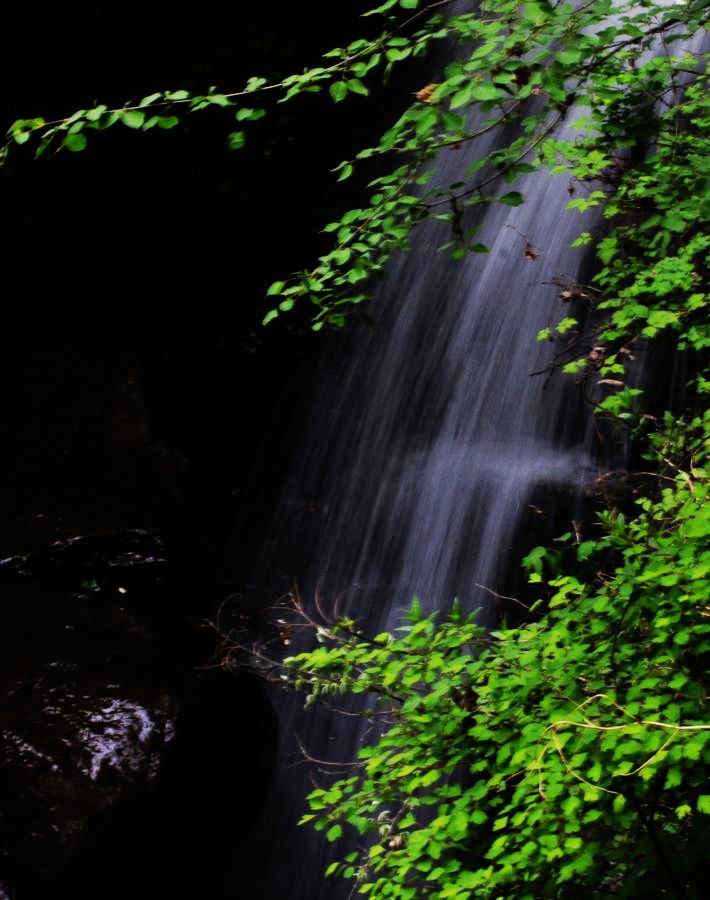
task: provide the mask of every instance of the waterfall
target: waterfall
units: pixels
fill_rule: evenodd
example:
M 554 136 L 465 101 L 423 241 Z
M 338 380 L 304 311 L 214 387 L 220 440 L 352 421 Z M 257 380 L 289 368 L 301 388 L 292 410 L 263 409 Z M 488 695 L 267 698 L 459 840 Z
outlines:
M 445 606 L 458 596 L 466 607 L 490 608 L 490 596 L 477 585 L 495 589 L 500 579 L 500 557 L 536 487 L 542 484 L 574 486 L 589 475 L 590 463 L 564 413 L 572 385 L 558 376 L 545 386 L 545 379 L 530 374 L 546 367 L 551 355 L 550 345 L 536 342 L 536 332 L 559 319 L 562 307 L 550 282 L 559 277 L 576 281 L 583 256 L 569 244 L 584 226 L 578 213 L 566 211 L 567 183 L 542 173 L 521 186 L 527 201 L 516 211 L 496 204 L 486 209 L 479 240 L 490 247 L 490 254 L 471 254 L 458 264 L 436 250 L 445 238 L 437 226 L 422 228 L 412 252 L 396 260 L 378 305 L 383 312 L 373 335 L 358 342 L 336 381 L 332 418 L 314 433 L 312 447 L 324 447 L 326 489 L 322 527 L 305 589 L 318 590 L 326 606 L 344 593 L 349 613 L 367 618 L 368 627 L 391 626 L 399 611 L 417 594 L 426 608 Z
M 376 306 L 377 322 L 371 334 L 360 329 L 347 344 L 341 340 L 325 366 L 322 390 L 305 444 L 286 491 L 292 502 L 271 539 L 272 547 L 288 552 L 297 534 L 301 549 L 310 534 L 313 546 L 308 567 L 296 577 L 302 592 L 317 592 L 330 610 L 341 597 L 348 611 L 372 627 L 391 625 L 416 594 L 427 608 L 445 606 L 456 596 L 469 608 L 481 607 L 491 615 L 491 590 L 500 580 L 499 557 L 536 488 L 543 484 L 575 488 L 590 477 L 592 465 L 574 410 L 573 381 L 557 372 L 550 380 L 533 373 L 546 369 L 553 354 L 550 343 L 535 341 L 538 331 L 556 322 L 564 312 L 555 284 L 578 282 L 588 256 L 569 244 L 598 220 L 596 210 L 583 215 L 564 209 L 570 198 L 568 181 L 542 172 L 518 180 L 526 202 L 516 209 L 496 203 L 484 208 L 477 238 L 491 249 L 455 262 L 437 248 L 448 239 L 442 223 L 428 222 L 415 236 L 413 249 L 393 260 Z M 492 142 L 462 151 L 442 153 L 436 163 L 443 184 L 454 180 L 466 163 L 495 147 Z
M 593 466 L 574 407 L 581 403 L 572 379 L 557 373 L 550 379 L 532 375 L 549 364 L 552 345 L 535 341 L 537 332 L 561 318 L 558 281 L 580 281 L 586 253 L 569 247 L 575 236 L 592 225 L 596 215 L 565 210 L 570 197 L 567 181 L 540 171 L 519 181 L 526 203 L 516 208 L 494 203 L 484 209 L 477 238 L 491 249 L 456 262 L 436 249 L 447 239 L 440 222 L 422 226 L 411 251 L 394 259 L 376 305 L 377 323 L 371 332 L 361 329 L 336 344 L 322 375 L 323 389 L 285 493 L 289 499 L 271 536 L 262 571 L 284 573 L 273 599 L 296 583 L 306 604 L 317 594 L 324 609 L 332 611 L 337 603 L 371 630 L 395 626 L 416 594 L 425 608 L 447 607 L 456 596 L 466 609 L 481 608 L 484 621 L 496 621 L 496 595 L 505 581 L 505 568 L 519 563 L 509 558 L 510 544 L 535 494 L 542 487 L 566 488 L 573 495 L 591 476 Z M 330 854 L 324 839 L 292 824 L 303 814 L 309 785 L 294 734 L 315 758 L 354 760 L 359 736 L 350 723 L 312 711 L 302 714 L 300 696 L 281 702 L 281 770 L 260 834 L 271 846 L 270 857 L 249 880 L 248 900 L 336 900 L 350 888 L 322 877 Z M 443 182 L 466 164 L 460 154 L 477 155 L 494 147 L 475 145 L 466 150 L 442 153 L 437 163 Z M 307 567 L 295 562 L 310 554 Z
M 437 249 L 447 238 L 444 224 L 428 221 L 415 235 L 412 250 L 393 259 L 375 305 L 376 328 L 338 337 L 324 366 L 314 412 L 284 492 L 285 500 L 259 569 L 268 573 L 272 600 L 296 583 L 305 604 L 317 596 L 325 611 L 347 610 L 369 633 L 396 626 L 415 594 L 425 609 L 449 606 L 455 597 L 489 624 L 500 620 L 498 598 L 518 562 L 510 551 L 540 490 L 551 489 L 574 499 L 597 472 L 584 399 L 572 378 L 556 371 L 549 377 L 531 374 L 546 369 L 555 347 L 535 339 L 538 331 L 557 322 L 563 313 L 557 284 L 583 282 L 590 262 L 588 251 L 570 248 L 574 238 L 600 221 L 597 209 L 583 214 L 566 208 L 572 188 L 564 177 L 552 177 L 544 170 L 520 178 L 513 187 L 524 194 L 525 204 L 514 208 L 496 203 L 472 210 L 465 226 L 480 225 L 476 238 L 490 249 L 455 262 Z M 359 735 L 351 720 L 328 716 L 321 710 L 302 711 L 302 697 L 275 700 L 281 711 L 280 772 L 256 840 L 269 844 L 253 856 L 254 872 L 245 876 L 248 900 L 337 900 L 350 894 L 351 886 L 322 878 L 331 851 L 323 838 L 293 824 L 305 812 L 309 781 L 300 746 L 319 759 L 343 761 L 355 759 Z M 465 166 L 509 136 L 492 133 L 481 142 L 441 152 L 435 164 L 442 184 L 455 181 Z M 567 139 L 579 111 L 571 110 L 556 136 Z

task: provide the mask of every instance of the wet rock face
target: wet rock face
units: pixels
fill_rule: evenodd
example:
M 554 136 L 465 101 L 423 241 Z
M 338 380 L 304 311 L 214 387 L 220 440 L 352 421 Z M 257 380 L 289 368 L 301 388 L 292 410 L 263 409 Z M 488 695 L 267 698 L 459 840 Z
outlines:
M 141 529 L 134 529 L 129 531 L 96 535 L 79 535 L 62 540 L 55 541 L 41 550 L 26 554 L 18 554 L 0 559 L 0 572 L 24 576 L 67 573 L 71 571 L 89 572 L 97 568 L 115 568 L 124 569 L 167 562 L 163 542 L 158 535 Z M 95 589 L 99 586 L 93 580 L 84 583 Z M 118 587 L 119 593 L 125 593 L 125 589 Z
M 155 432 L 144 400 L 140 368 L 132 351 L 50 324 L 41 331 L 4 336 L 0 356 L 5 402 L 0 431 L 0 487 L 5 509 L 0 524 L 0 900 L 108 900 L 168 897 L 207 900 L 221 896 L 222 855 L 257 813 L 263 779 L 267 776 L 272 725 L 268 708 L 254 684 L 204 669 L 215 649 L 216 636 L 190 623 L 191 581 L 182 579 L 190 559 L 174 564 L 170 540 L 182 526 L 185 460 Z M 224 805 L 239 811 L 225 828 Z
M 85 590 L 70 592 L 69 587 L 84 576 L 79 572 L 45 575 L 0 574 L 3 602 L 16 601 L 0 610 L 3 637 L 0 666 L 0 892 L 12 900 L 96 900 L 175 898 L 210 900 L 240 895 L 222 892 L 225 853 L 256 820 L 268 771 L 275 724 L 257 686 L 219 670 L 195 670 L 187 658 L 199 637 L 146 611 L 162 588 L 162 564 L 150 567 L 97 571 Z
M 0 865 L 7 883 L 23 888 L 52 879 L 97 847 L 109 825 L 146 794 L 158 776 L 182 710 L 171 665 L 147 623 L 98 591 L 70 596 L 56 577 L 22 579 L 20 610 L 2 610 L 3 643 L 0 691 Z M 5 577 L 3 585 L 5 600 L 14 584 Z
M 4 391 L 0 480 L 5 512 L 0 523 L 0 780 L 0 870 L 8 891 L 24 891 L 55 878 L 96 849 L 108 827 L 151 789 L 182 712 L 174 661 L 165 653 L 163 631 L 152 611 L 166 592 L 165 528 L 179 501 L 179 454 L 159 439 L 150 424 L 134 354 L 49 324 L 28 334 L 5 335 L 0 360 Z

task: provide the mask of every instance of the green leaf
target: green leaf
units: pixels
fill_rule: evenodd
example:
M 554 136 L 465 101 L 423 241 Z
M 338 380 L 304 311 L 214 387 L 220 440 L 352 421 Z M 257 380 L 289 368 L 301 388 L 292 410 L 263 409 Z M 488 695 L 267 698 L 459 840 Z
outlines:
M 101 105 L 91 109 L 86 112 L 85 116 L 88 122 L 95 122 L 102 118 L 103 115 L 108 111 L 106 105 Z
M 570 49 L 566 50 L 560 51 L 556 54 L 556 60 L 564 65 L 574 65 L 580 63 L 583 57 L 582 51 L 578 49 Z
M 285 281 L 276 281 L 271 284 L 266 293 L 266 296 L 270 296 L 277 295 L 281 294 L 286 285 Z
M 76 133 L 71 133 L 66 135 L 62 142 L 62 146 L 72 152 L 79 152 L 85 149 L 87 142 L 86 136 L 81 131 Z
M 339 181 L 343 181 L 349 178 L 352 174 L 354 169 L 352 164 L 348 163 L 345 163 L 340 170 L 340 174 L 337 180 Z
M 240 108 L 235 115 L 237 121 L 255 121 L 261 119 L 266 115 L 266 111 L 264 109 L 244 108 Z
M 161 100 L 163 95 L 159 92 L 155 92 L 143 98 L 137 105 L 142 108 L 153 105 L 157 101 Z
M 614 797 L 612 806 L 615 813 L 621 813 L 625 809 L 626 805 L 626 799 L 623 795 L 619 794 Z
M 209 94 L 203 98 L 206 103 L 224 108 L 232 106 L 233 104 L 232 99 L 223 94 Z
M 246 140 L 246 136 L 244 131 L 240 130 L 240 131 L 231 132 L 227 137 L 229 150 L 238 150 L 244 147 Z
M 267 79 L 260 77 L 253 76 L 248 79 L 245 90 L 248 92 L 254 92 L 259 90 L 267 84 Z
M 578 324 L 577 318 L 569 317 L 565 317 L 559 321 L 556 327 L 557 333 L 561 335 L 565 334 L 566 332 L 570 330 Z
M 348 84 L 343 81 L 332 82 L 329 88 L 329 93 L 336 103 L 344 100 L 348 92 Z
M 498 202 L 511 206 L 519 206 L 524 202 L 524 198 L 522 194 L 518 192 L 509 192 L 498 198 Z
M 327 841 L 333 842 L 342 836 L 343 830 L 341 824 L 335 824 L 329 828 L 326 834 Z
M 336 249 L 332 254 L 333 261 L 338 265 L 343 265 L 348 262 L 352 255 L 352 251 L 346 247 L 341 249 Z
M 369 95 L 369 91 L 367 87 L 358 79 L 349 79 L 346 84 L 347 84 L 347 89 L 351 92 L 365 96 Z
M 141 128 L 145 120 L 145 114 L 142 110 L 136 109 L 127 109 L 118 111 L 118 116 L 120 121 L 129 128 L 136 129 Z
M 483 102 L 496 100 L 500 98 L 502 93 L 494 84 L 487 82 L 477 83 L 471 86 L 470 95 L 473 99 Z

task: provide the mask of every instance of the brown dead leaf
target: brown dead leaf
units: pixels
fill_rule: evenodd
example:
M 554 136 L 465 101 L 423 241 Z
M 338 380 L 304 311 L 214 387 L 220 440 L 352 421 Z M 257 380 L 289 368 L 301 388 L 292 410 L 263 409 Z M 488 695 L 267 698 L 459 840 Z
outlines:
M 525 242 L 524 255 L 525 259 L 531 261 L 535 261 L 539 257 L 539 253 L 529 240 Z
M 430 103 L 433 94 L 435 90 L 439 85 L 435 83 L 430 83 L 418 91 L 414 95 L 418 101 L 425 103 Z
M 593 346 L 587 355 L 587 359 L 591 365 L 598 369 L 602 365 L 607 353 L 607 348 L 602 345 Z

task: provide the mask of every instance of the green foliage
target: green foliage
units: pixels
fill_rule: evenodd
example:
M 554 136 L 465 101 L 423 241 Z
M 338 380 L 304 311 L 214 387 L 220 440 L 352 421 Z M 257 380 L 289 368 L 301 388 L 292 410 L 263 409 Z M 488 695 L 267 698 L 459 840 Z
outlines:
M 191 115 L 216 108 L 238 125 L 225 128 L 229 148 L 241 150 L 255 124 L 276 105 L 310 93 L 325 93 L 334 103 L 361 102 L 384 84 L 395 66 L 453 42 L 460 48 L 435 81 L 414 91 L 414 100 L 377 140 L 334 168 L 341 182 L 360 174 L 369 183 L 364 202 L 324 226 L 333 243 L 314 265 L 270 285 L 267 324 L 307 300 L 313 305 L 313 328 L 341 327 L 364 307 L 393 252 L 408 250 L 414 228 L 432 218 L 449 227 L 441 246 L 455 259 L 489 250 L 462 223 L 468 207 L 524 203 L 524 176 L 543 167 L 572 181 L 571 214 L 604 205 L 605 229 L 582 232 L 574 246 L 595 245 L 601 267 L 592 285 L 567 288 L 560 297 L 595 307 L 592 330 L 581 336 L 577 310 L 537 335 L 563 346 L 550 366 L 596 383 L 596 410 L 616 428 L 630 428 L 645 444 L 653 486 L 626 517 L 613 507 L 600 513 L 596 536 L 577 544 L 569 535 L 552 551 L 536 547 L 524 561 L 540 597 L 527 624 L 488 634 L 456 608 L 443 621 L 422 617 L 415 603 L 408 623 L 395 633 L 364 637 L 351 620 L 318 627 L 319 647 L 287 661 L 290 683 L 313 700 L 344 693 L 361 695 L 374 734 L 352 775 L 311 793 L 309 820 L 332 842 L 349 833 L 354 849 L 330 871 L 353 881 L 359 893 L 375 898 L 538 898 L 704 896 L 702 861 L 710 835 L 707 767 L 710 757 L 707 716 L 710 609 L 709 415 L 652 419 L 626 375 L 636 345 L 662 338 L 693 356 L 695 394 L 710 392 L 710 375 L 701 363 L 710 345 L 707 314 L 709 108 L 703 57 L 683 49 L 683 40 L 704 28 L 707 0 L 591 0 L 577 4 L 555 0 L 485 0 L 465 13 L 437 0 L 387 0 L 363 16 L 379 32 L 328 52 L 318 65 L 273 83 L 255 75 L 236 91 L 159 91 L 115 110 L 100 104 L 56 121 L 27 117 L 12 124 L 1 152 L 83 152 L 98 133 L 120 125 L 138 133 L 189 126 Z M 481 149 L 452 181 L 436 170 L 437 153 L 467 144 Z M 557 125 L 581 109 L 575 140 L 556 137 Z M 648 52 L 659 41 L 664 53 Z
M 596 308 L 604 315 L 593 339 L 603 346 L 603 360 L 584 360 L 580 368 L 594 368 L 607 382 L 623 387 L 623 381 L 609 381 L 607 376 L 622 377 L 631 361 L 633 345 L 662 336 L 675 336 L 677 347 L 703 353 L 710 345 L 708 320 L 707 265 L 710 247 L 707 223 L 710 210 L 710 103 L 703 81 L 690 83 L 683 98 L 656 115 L 653 148 L 644 160 L 625 170 L 603 212 L 613 227 L 599 243 L 597 250 L 602 267 L 594 282 L 601 289 Z M 655 76 L 662 65 L 666 72 L 665 86 L 674 82 L 670 59 L 665 58 L 640 69 L 641 78 L 649 66 Z M 601 408 L 613 413 L 626 402 L 621 395 L 603 400 Z M 705 391 L 705 379 L 701 369 L 695 385 Z M 609 139 L 619 143 L 622 131 L 614 132 Z M 679 69 L 690 63 L 685 56 L 677 61 Z
M 708 295 L 704 289 L 703 276 L 706 270 L 710 238 L 704 230 L 710 210 L 710 175 L 708 126 L 710 122 L 710 101 L 697 84 L 688 90 L 687 99 L 668 112 L 655 152 L 626 179 L 604 213 L 610 218 L 621 218 L 622 222 L 600 246 L 600 257 L 605 266 L 596 278 L 609 297 L 601 306 L 610 311 L 605 336 L 610 342 L 637 332 L 650 339 L 666 329 L 684 332 L 683 345 L 699 350 L 710 346 L 707 318 Z
M 576 6 L 568 2 L 485 0 L 470 11 L 456 13 L 449 1 L 390 0 L 364 13 L 365 23 L 384 19 L 384 27 L 372 37 L 358 39 L 325 54 L 320 64 L 272 83 L 255 75 L 240 89 L 195 95 L 186 90 L 160 91 L 114 110 L 100 104 L 51 123 L 39 118 L 17 120 L 9 130 L 2 157 L 15 145 L 34 145 L 37 156 L 49 150 L 83 151 L 92 133 L 121 125 L 136 131 L 174 128 L 190 114 L 221 107 L 243 126 L 228 134 L 228 146 L 236 151 L 247 143 L 247 127 L 267 113 L 267 107 L 325 89 L 335 103 L 366 97 L 402 61 L 423 56 L 441 42 L 460 43 L 462 52 L 444 70 L 439 80 L 415 92 L 415 101 L 375 143 L 335 168 L 339 180 L 346 180 L 373 158 L 380 160 L 379 175 L 369 182 L 369 203 L 348 211 L 324 229 L 334 236 L 333 248 L 312 267 L 276 283 L 283 287 L 268 293 L 277 302 L 264 321 L 272 321 L 304 299 L 314 304 L 313 327 L 341 326 L 371 298 L 373 279 L 381 274 L 391 253 L 409 249 L 412 230 L 429 218 L 442 220 L 451 226 L 453 239 L 443 244 L 454 258 L 488 250 L 461 229 L 461 216 L 467 207 L 495 202 L 518 206 L 525 195 L 504 187 L 544 164 L 584 182 L 609 177 L 623 148 L 658 139 L 658 162 L 665 174 L 659 182 L 652 162 L 645 178 L 621 182 L 613 209 L 623 218 L 626 209 L 656 202 L 655 216 L 646 216 L 645 225 L 660 263 L 670 249 L 677 257 L 652 276 L 638 271 L 638 284 L 626 284 L 617 299 L 628 310 L 627 300 L 642 295 L 650 277 L 667 284 L 686 276 L 705 245 L 681 252 L 677 242 L 691 230 L 699 212 L 695 200 L 679 208 L 664 205 L 663 197 L 675 197 L 685 160 L 699 165 L 695 188 L 707 174 L 707 149 L 699 135 L 708 109 L 700 89 L 702 62 L 685 51 L 672 54 L 680 39 L 702 27 L 706 0 L 688 0 L 682 3 L 593 0 Z M 451 183 L 438 177 L 435 167 L 424 168 L 444 146 L 480 145 L 480 155 Z M 589 137 L 560 142 L 553 133 L 576 103 L 589 108 L 579 126 Z M 689 80 L 697 83 L 682 111 L 656 112 L 669 87 Z M 683 309 L 659 309 L 643 323 L 648 330 L 673 328 Z M 569 203 L 582 211 L 603 201 L 607 191 L 595 189 Z M 634 238 L 625 225 L 599 249 L 611 259 L 612 248 Z M 659 39 L 667 43 L 667 54 L 647 61 L 643 54 Z M 488 149 L 480 139 L 495 130 L 512 137 Z M 609 339 L 627 332 L 615 313 Z M 693 123 L 692 135 L 677 128 L 681 117 Z M 686 338 L 696 346 L 707 340 L 703 333 Z M 645 317 L 639 310 L 627 314 L 638 325 Z M 658 184 L 665 188 L 663 196 L 652 196 Z M 603 278 L 617 279 L 612 268 Z M 694 298 L 696 310 L 705 301 Z
M 343 692 L 362 695 L 378 738 L 361 749 L 355 773 L 310 794 L 308 820 L 334 841 L 345 830 L 358 837 L 346 859 L 331 866 L 331 873 L 354 879 L 358 892 L 373 898 L 537 898 L 703 896 L 703 853 L 710 835 L 707 765 L 710 761 L 707 672 L 710 659 L 710 484 L 707 473 L 710 414 L 684 424 L 669 417 L 652 444 L 663 468 L 656 497 L 640 499 L 634 518 L 608 511 L 600 515 L 600 536 L 580 544 L 566 543 L 561 557 L 539 548 L 526 559 L 531 581 L 547 591 L 546 616 L 522 626 L 488 634 L 456 608 L 441 623 L 414 610 L 407 625 L 367 640 L 350 620 L 319 629 L 320 647 L 286 660 L 292 684 L 320 702 Z M 665 456 L 680 424 L 686 441 L 673 457 Z

